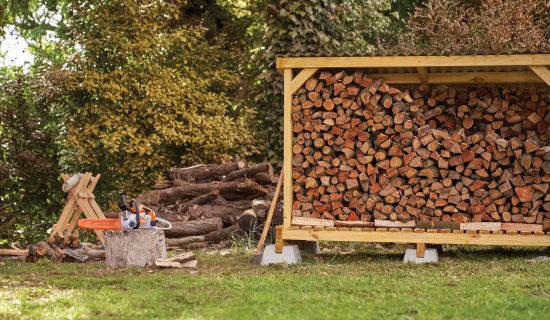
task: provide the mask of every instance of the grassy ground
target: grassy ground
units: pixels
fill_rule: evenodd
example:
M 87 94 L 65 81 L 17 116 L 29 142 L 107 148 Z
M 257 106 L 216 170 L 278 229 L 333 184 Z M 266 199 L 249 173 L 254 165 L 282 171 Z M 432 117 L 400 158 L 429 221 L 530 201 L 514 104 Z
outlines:
M 318 319 L 327 318 L 350 319 L 399 319 L 403 318 L 436 319 L 545 319 L 550 312 L 550 262 L 530 260 L 542 254 L 541 250 L 515 249 L 478 249 L 452 248 L 443 254 L 438 265 L 405 265 L 401 263 L 403 247 L 378 248 L 353 245 L 331 248 L 318 258 L 306 260 L 302 265 L 261 267 L 249 265 L 250 254 L 235 252 L 223 256 L 216 252 L 199 253 L 199 267 L 196 271 L 178 270 L 143 270 L 139 269 L 109 270 L 102 264 L 55 264 L 45 261 L 33 264 L 10 261 L 0 262 L 0 319 L 6 319 L 224 319 L 253 319 L 266 318 L 289 319 Z

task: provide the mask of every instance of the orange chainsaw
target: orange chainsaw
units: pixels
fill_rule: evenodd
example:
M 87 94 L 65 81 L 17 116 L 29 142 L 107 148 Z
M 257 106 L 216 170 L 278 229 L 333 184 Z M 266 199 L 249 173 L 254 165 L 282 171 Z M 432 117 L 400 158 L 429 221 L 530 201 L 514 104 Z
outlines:
M 118 219 L 80 219 L 78 222 L 78 227 L 83 228 L 97 230 L 127 230 L 143 228 L 154 228 L 164 230 L 171 229 L 172 226 L 170 222 L 157 216 L 153 210 L 145 206 L 139 204 L 137 200 L 133 199 L 130 202 L 131 205 L 128 204 L 126 196 L 122 196 L 118 203 L 119 207 L 123 212 Z M 159 223 L 166 225 L 166 227 L 159 227 Z

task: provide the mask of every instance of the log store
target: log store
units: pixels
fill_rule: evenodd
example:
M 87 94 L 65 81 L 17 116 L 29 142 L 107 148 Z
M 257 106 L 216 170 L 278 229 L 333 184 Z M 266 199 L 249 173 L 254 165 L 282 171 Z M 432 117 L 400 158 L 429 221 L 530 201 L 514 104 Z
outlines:
M 284 77 L 284 223 L 277 228 L 275 251 L 280 253 L 288 240 L 309 240 L 416 243 L 418 257 L 423 256 L 426 244 L 504 245 L 523 246 L 550 246 L 550 83 L 550 54 L 525 54 L 521 55 L 472 56 L 278 57 L 277 67 Z

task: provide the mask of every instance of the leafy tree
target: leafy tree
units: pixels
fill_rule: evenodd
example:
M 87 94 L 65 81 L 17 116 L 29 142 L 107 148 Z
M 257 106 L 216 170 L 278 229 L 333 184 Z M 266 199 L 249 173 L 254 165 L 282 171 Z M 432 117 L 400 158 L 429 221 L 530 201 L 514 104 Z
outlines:
M 5 26 L 11 26 L 17 34 L 22 36 L 25 40 L 34 57 L 34 62 L 30 69 L 36 70 L 53 63 L 58 64 L 62 63 L 65 57 L 62 48 L 57 46 L 53 39 L 62 39 L 66 32 L 64 21 L 67 11 L 69 0 L 0 0 L 0 38 L 4 36 Z
M 55 141 L 59 130 L 56 124 L 56 114 L 51 112 L 47 104 L 36 93 L 47 87 L 40 83 L 40 78 L 23 75 L 20 70 L 6 69 L 0 75 L 0 151 L 0 240 L 0 244 L 5 241 L 28 242 L 44 238 L 45 230 L 51 226 L 53 218 L 60 213 L 63 195 L 60 191 L 58 149 Z
M 482 0 L 470 1 L 448 0 L 429 0 L 424 5 L 417 7 L 413 14 L 406 22 L 407 32 L 402 32 L 390 41 L 385 41 L 378 52 L 386 54 L 438 54 L 442 55 L 463 54 L 504 54 L 538 52 L 550 52 L 550 30 L 549 26 L 550 8 L 546 0 Z
M 246 155 L 250 153 L 250 133 L 246 126 L 248 118 L 247 110 L 239 110 L 232 97 L 240 77 L 231 66 L 232 56 L 215 44 L 209 44 L 205 36 L 205 29 L 180 23 L 179 7 L 183 1 L 139 0 L 74 1 L 70 7 L 67 25 L 71 31 L 66 42 L 79 50 L 59 73 L 63 79 L 63 102 L 60 112 L 65 115 L 65 126 L 63 163 L 74 169 L 100 172 L 108 179 L 103 181 L 111 190 L 138 191 L 165 173 L 170 166 L 199 162 L 226 161 L 235 154 Z

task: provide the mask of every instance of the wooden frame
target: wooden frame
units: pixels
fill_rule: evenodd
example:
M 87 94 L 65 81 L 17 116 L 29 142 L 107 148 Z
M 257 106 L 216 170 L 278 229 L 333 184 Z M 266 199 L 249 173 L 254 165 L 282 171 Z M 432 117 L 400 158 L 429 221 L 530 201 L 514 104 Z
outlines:
M 100 176 L 98 173 L 95 177 L 89 172 L 83 174 L 77 184 L 69 190 L 66 204 L 56 224 L 52 227 L 52 231 L 49 238 L 49 242 L 52 243 L 55 241 L 55 236 L 64 237 L 72 232 L 76 226 L 82 214 L 87 218 L 95 219 L 100 218 L 104 219 L 105 217 L 102 211 L 96 202 L 93 193 L 93 191 L 98 182 Z M 99 230 L 94 230 L 102 244 L 105 244 L 105 241 L 103 231 Z M 72 177 L 66 174 L 60 174 L 65 183 Z
M 390 228 L 379 228 L 378 232 L 367 232 L 371 230 L 351 230 L 347 228 L 330 228 L 318 227 L 312 228 L 292 226 L 292 204 L 293 200 L 292 183 L 292 149 L 293 139 L 291 110 L 293 94 L 312 76 L 321 68 L 335 68 L 339 69 L 352 68 L 383 68 L 384 72 L 368 73 L 371 78 L 383 78 L 386 83 L 405 84 L 474 84 L 491 83 L 495 84 L 514 83 L 550 84 L 550 54 L 523 54 L 517 55 L 449 56 L 415 56 L 351 57 L 278 57 L 276 62 L 278 70 L 284 75 L 284 114 L 283 118 L 284 128 L 284 218 L 282 226 L 278 226 L 276 234 L 276 250 L 281 250 L 285 240 L 311 240 L 383 242 L 414 243 L 492 245 L 537 246 L 550 246 L 550 234 L 484 233 L 444 232 L 411 232 Z M 443 72 L 430 72 L 430 68 L 443 68 L 452 70 Z M 413 68 L 417 72 L 402 72 L 402 68 Z M 397 68 L 397 72 L 387 73 L 388 68 Z M 492 71 L 486 71 L 488 66 Z

